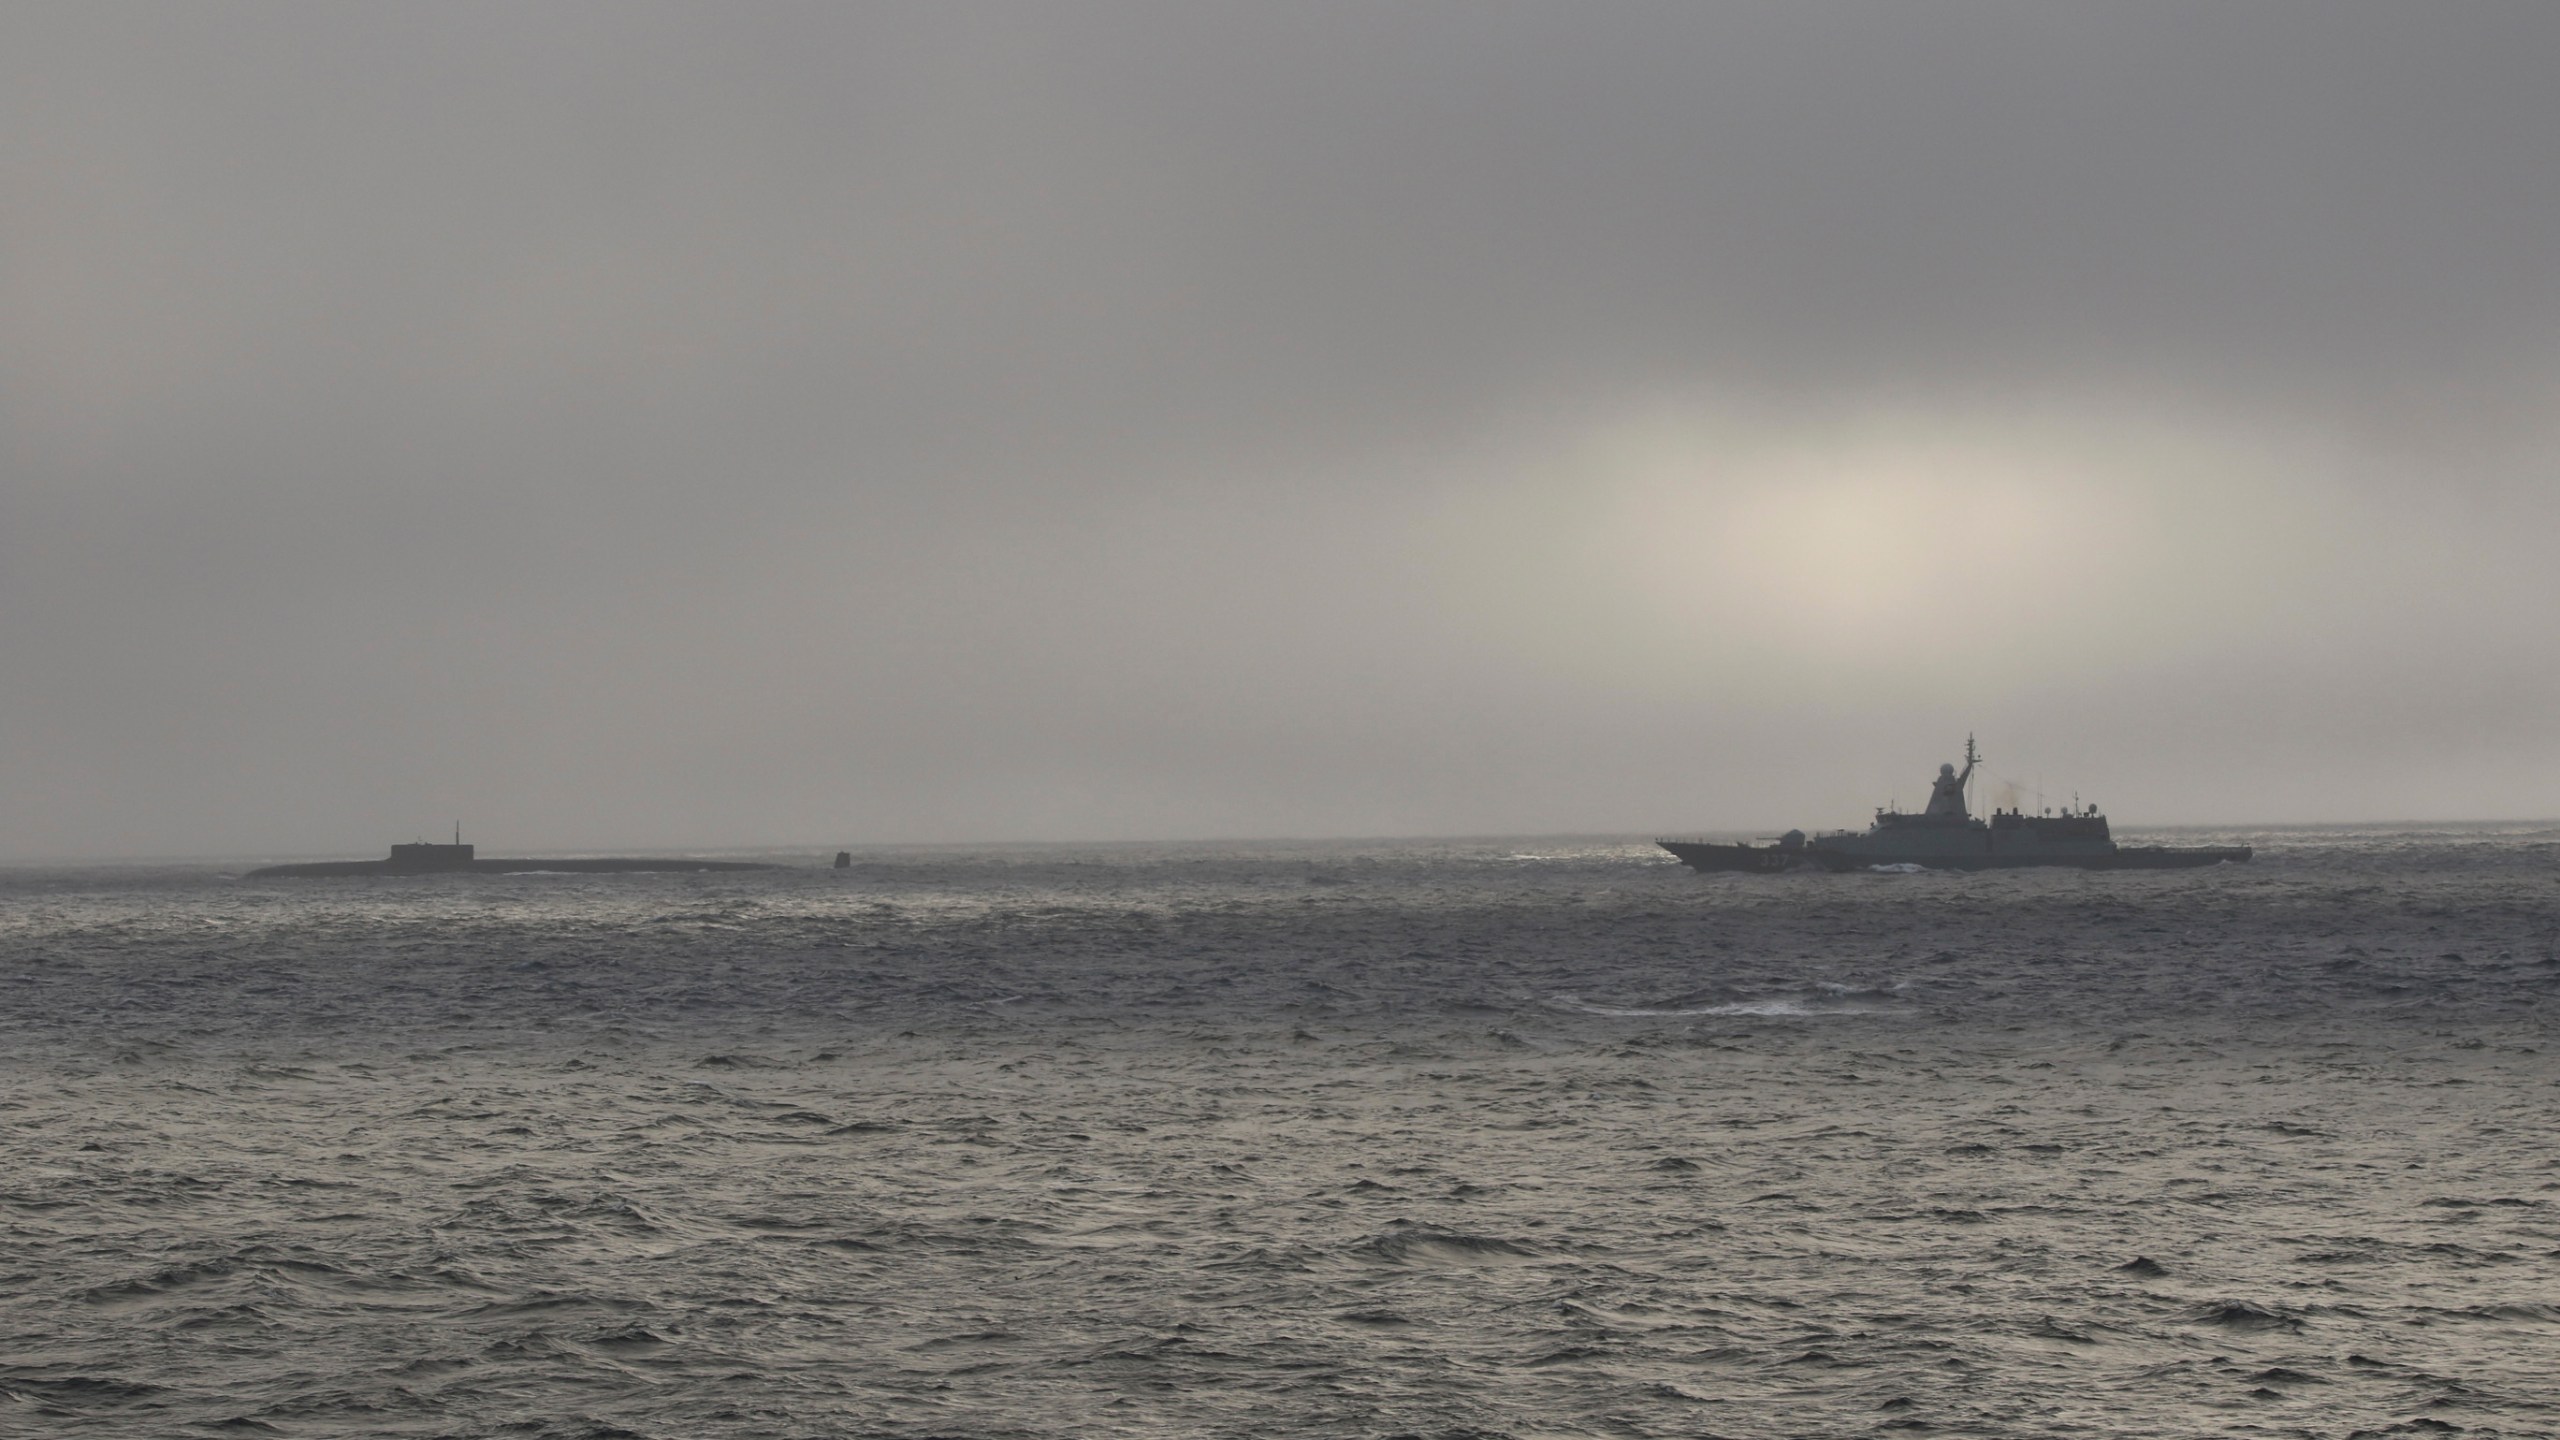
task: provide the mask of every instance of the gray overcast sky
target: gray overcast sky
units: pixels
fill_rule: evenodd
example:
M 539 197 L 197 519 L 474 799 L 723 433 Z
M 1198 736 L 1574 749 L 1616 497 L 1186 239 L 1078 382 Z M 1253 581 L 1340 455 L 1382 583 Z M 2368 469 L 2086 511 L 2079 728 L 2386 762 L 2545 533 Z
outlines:
M 2103 800 L 2120 824 L 2560 815 L 2560 5 L 2300 3 L 1322 4 L 18 4 L 0 7 L 0 856 L 362 852 L 461 820 L 490 847 L 1648 830 L 1852 824 L 1980 733 L 2000 775 Z

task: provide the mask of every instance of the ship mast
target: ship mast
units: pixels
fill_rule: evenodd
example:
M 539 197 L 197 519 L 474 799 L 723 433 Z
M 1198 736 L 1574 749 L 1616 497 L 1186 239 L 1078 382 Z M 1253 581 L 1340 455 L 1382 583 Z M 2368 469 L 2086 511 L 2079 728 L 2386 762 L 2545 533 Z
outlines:
M 1967 814 L 1971 815 L 1970 800 L 1970 781 L 1979 760 L 1973 732 L 1968 732 L 1963 780 L 1964 793 Z

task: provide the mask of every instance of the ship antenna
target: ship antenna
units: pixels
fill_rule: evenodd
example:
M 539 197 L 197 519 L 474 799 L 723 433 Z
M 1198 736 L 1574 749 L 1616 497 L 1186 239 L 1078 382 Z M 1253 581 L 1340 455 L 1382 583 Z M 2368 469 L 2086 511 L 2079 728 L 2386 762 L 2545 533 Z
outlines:
M 460 839 L 461 831 L 460 822 L 456 820 L 454 830 L 454 845 L 459 846 L 461 842 Z

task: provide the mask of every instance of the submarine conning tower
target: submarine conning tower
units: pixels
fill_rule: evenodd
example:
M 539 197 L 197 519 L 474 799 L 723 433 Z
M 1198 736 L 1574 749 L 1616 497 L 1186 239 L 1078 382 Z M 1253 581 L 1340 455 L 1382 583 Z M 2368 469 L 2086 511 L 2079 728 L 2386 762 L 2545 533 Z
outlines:
M 474 867 L 475 847 L 461 840 L 461 823 L 457 821 L 454 827 L 454 840 L 450 843 L 418 842 L 391 845 L 387 867 L 404 870 L 466 870 Z

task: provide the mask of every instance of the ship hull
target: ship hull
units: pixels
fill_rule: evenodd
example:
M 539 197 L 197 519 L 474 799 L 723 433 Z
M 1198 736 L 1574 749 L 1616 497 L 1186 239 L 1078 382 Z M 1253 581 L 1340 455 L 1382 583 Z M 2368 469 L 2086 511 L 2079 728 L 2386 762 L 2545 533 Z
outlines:
M 1931 869 L 1978 870 L 2033 868 L 2069 868 L 2101 870 L 2198 868 L 2215 864 L 2247 862 L 2254 855 L 2251 847 L 2122 847 L 2109 842 L 2053 844 L 1982 844 L 1977 836 L 1946 836 L 1941 844 L 1861 844 L 1862 836 L 1830 845 L 1818 840 L 1805 848 L 1813 862 L 1835 872 L 1913 865 Z
M 1966 854 L 1949 849 L 1843 849 L 1817 843 L 1792 850 L 1777 847 L 1662 840 L 1657 844 L 1699 873 L 1776 873 L 1797 869 L 1816 869 L 1838 873 L 1907 865 L 1969 871 L 2022 868 L 2074 868 L 2096 870 L 2181 869 L 2250 861 L 2253 847 L 2117 847 L 2062 853 L 2050 848 L 2036 853 L 2006 853 L 1990 850 Z

